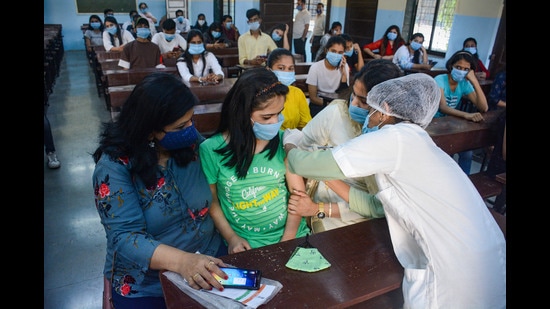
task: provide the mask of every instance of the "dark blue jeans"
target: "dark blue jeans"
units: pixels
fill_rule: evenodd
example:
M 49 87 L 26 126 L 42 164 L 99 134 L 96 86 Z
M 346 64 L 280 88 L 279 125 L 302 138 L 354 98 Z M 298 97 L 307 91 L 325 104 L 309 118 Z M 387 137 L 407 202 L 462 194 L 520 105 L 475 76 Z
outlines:
M 307 62 L 307 59 L 305 49 L 306 42 L 300 38 L 298 39 L 293 39 L 294 48 L 294 52 L 297 54 L 303 55 L 303 58 L 304 62 Z

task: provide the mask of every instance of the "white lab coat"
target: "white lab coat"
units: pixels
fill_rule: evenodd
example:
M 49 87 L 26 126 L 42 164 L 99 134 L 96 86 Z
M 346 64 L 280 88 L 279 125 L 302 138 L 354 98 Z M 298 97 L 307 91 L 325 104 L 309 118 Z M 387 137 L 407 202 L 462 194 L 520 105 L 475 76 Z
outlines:
M 409 123 L 400 123 L 395 125 L 387 125 L 375 132 L 364 134 L 331 150 L 335 160 L 346 177 L 362 177 L 374 173 L 380 191 L 377 196 L 383 204 L 395 253 L 405 271 L 403 283 L 404 308 L 506 308 L 506 243 L 502 233 L 473 184 L 453 159 L 436 145 L 426 131 L 417 125 Z

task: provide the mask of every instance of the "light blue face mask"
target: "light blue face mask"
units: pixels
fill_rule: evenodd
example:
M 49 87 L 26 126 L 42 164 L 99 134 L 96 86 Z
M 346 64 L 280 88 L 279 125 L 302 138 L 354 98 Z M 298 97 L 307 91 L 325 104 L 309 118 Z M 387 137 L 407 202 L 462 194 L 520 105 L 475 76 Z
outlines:
M 326 57 L 327 60 L 332 66 L 337 67 L 339 66 L 340 62 L 342 59 L 343 54 L 339 54 L 334 52 L 327 52 Z
M 371 128 L 368 127 L 369 120 L 371 116 L 372 115 L 376 112 L 378 111 L 376 110 L 372 111 L 374 112 L 369 113 L 366 117 L 365 121 L 362 128 L 362 134 L 371 133 L 379 130 L 379 125 L 383 123 L 381 122 L 377 125 Z
M 461 82 L 459 81 L 465 80 L 464 79 L 468 73 L 467 71 L 459 70 L 455 68 L 454 67 L 451 71 L 451 75 L 452 79 L 456 81 L 457 82 Z
M 175 38 L 175 34 L 170 34 L 164 33 L 164 34 L 166 41 L 170 42 L 171 41 Z
M 284 120 L 284 116 L 280 113 L 278 116 L 278 122 L 273 124 L 263 124 L 253 121 L 254 122 L 253 127 L 253 131 L 257 139 L 264 140 L 268 140 L 268 141 L 274 138 L 278 133 Z
M 179 23 L 183 23 L 184 19 L 184 17 L 183 16 L 179 16 L 178 15 L 177 20 Z
M 261 24 L 257 21 L 255 22 L 249 23 L 249 26 L 250 30 L 255 31 L 259 29 L 260 25 Z
M 99 29 L 101 24 L 99 23 L 101 22 L 94 22 L 90 23 L 90 26 L 94 29 Z
M 422 46 L 422 44 L 414 41 L 413 40 L 410 44 L 411 48 L 415 51 L 421 48 Z
M 280 41 L 282 38 L 283 37 L 279 35 L 275 32 L 273 32 L 272 35 L 272 39 L 275 41 Z
M 369 111 L 368 110 L 351 104 L 351 97 L 350 100 L 349 108 L 348 108 L 351 119 L 361 124 L 361 123 L 365 123 L 366 120 L 369 113 Z
M 136 32 L 137 37 L 145 39 L 148 38 L 151 33 L 149 28 L 138 28 L 137 27 Z
M 140 12 L 144 14 L 148 13 L 148 8 L 146 8 L 139 10 L 142 11 Z
M 299 11 L 300 11 L 304 8 L 303 7 L 302 5 L 298 5 L 297 7 L 296 5 L 296 9 Z
M 345 56 L 350 57 L 353 55 L 354 51 L 353 47 L 352 49 L 348 50 L 350 51 L 345 51 L 344 54 Z
M 295 76 L 295 72 L 293 71 L 279 71 L 273 70 L 272 72 L 276 75 L 279 81 L 283 84 L 287 86 L 291 85 L 292 83 L 296 81 Z
M 188 50 L 191 55 L 194 55 L 203 53 L 205 49 L 204 48 L 204 44 L 201 43 L 199 44 L 190 43 L 188 46 Z
M 464 50 L 470 52 L 472 54 L 476 54 L 477 52 L 477 51 L 476 47 L 467 47 L 465 48 L 464 49 Z
M 397 38 L 397 34 L 393 32 L 388 32 L 387 37 L 388 39 L 393 41 L 394 40 Z
M 214 39 L 215 37 L 216 39 L 220 37 L 221 36 L 221 32 L 213 31 L 211 33 Z
M 106 29 L 108 32 L 109 33 L 112 35 L 116 35 L 117 31 L 117 27 L 115 26 L 111 26 L 110 28 L 106 28 Z
M 231 28 L 232 22 L 226 22 L 225 26 L 227 30 L 230 30 Z

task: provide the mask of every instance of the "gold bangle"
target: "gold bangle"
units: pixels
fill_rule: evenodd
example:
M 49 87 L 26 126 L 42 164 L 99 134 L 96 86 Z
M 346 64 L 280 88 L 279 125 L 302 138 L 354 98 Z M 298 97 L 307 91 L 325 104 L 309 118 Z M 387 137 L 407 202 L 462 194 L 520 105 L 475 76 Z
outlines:
M 331 218 L 332 210 L 332 204 L 333 203 L 329 202 L 329 208 L 328 217 Z

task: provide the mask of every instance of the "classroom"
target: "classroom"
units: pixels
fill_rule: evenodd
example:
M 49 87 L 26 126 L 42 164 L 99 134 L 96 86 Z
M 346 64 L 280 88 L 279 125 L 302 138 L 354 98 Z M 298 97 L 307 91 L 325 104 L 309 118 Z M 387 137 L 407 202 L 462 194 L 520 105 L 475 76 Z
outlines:
M 44 309 L 82 308 L 113 308 L 105 300 L 105 278 L 103 274 L 106 252 L 106 233 L 94 204 L 92 177 L 95 165 L 91 155 L 97 146 L 102 123 L 115 120 L 125 101 L 142 78 L 157 69 L 144 69 L 129 73 L 117 67 L 118 60 L 99 50 L 97 54 L 107 59 L 99 61 L 88 58 L 83 33 L 91 15 L 96 14 L 104 19 L 103 9 L 112 8 L 116 19 L 121 24 L 130 20 L 128 12 L 143 1 L 158 19 L 175 18 L 174 9 L 184 8 L 184 16 L 194 24 L 199 14 L 204 14 L 209 24 L 227 14 L 231 15 L 235 26 L 243 34 L 250 28 L 245 13 L 250 7 L 259 9 L 265 22 L 261 30 L 266 31 L 278 22 L 286 22 L 292 26 L 297 0 L 180 0 L 111 0 L 44 0 L 45 54 L 44 97 L 60 167 L 48 167 L 48 157 L 45 153 L 44 182 Z M 309 239 L 300 238 L 227 256 L 224 262 L 246 268 L 264 268 L 264 277 L 282 282 L 283 288 L 261 308 L 308 306 L 334 308 L 402 308 L 403 269 L 394 253 L 388 225 L 383 217 L 308 236 L 310 241 L 333 265 L 329 269 L 313 273 L 289 271 L 285 264 L 294 248 L 302 246 Z M 464 38 L 473 37 L 477 40 L 477 54 L 492 76 L 479 84 L 488 96 L 495 75 L 506 67 L 506 0 L 462 0 L 452 1 L 438 0 L 437 3 L 455 2 L 451 21 L 443 34 L 428 30 L 422 32 L 435 35 L 425 39 L 429 60 L 438 63 L 429 71 L 405 71 L 404 75 L 420 72 L 435 76 L 446 73 L 445 63 L 455 51 L 462 50 Z M 487 162 L 496 140 L 494 130 L 502 110 L 486 112 L 484 123 L 464 126 L 462 121 L 444 121 L 440 118 L 425 129 L 438 146 L 451 156 L 461 151 L 474 149 L 471 179 L 506 237 L 506 172 L 496 179 L 486 176 Z M 367 6 L 352 0 L 305 0 L 306 9 L 314 14 L 317 3 L 324 3 L 326 30 L 336 21 L 342 24 L 342 33 L 349 33 L 362 46 L 382 37 L 390 25 L 400 25 L 403 37 L 408 38 L 415 32 L 412 14 L 419 14 L 414 8 L 415 0 L 366 0 Z M 226 77 L 217 85 L 194 85 L 190 88 L 200 101 L 195 107 L 194 123 L 200 133 L 207 137 L 214 133 L 219 122 L 222 102 L 240 75 L 248 69 L 246 65 L 240 65 L 235 55 L 237 47 L 214 51 Z M 204 308 L 201 302 L 185 294 L 176 284 L 161 273 L 160 277 L 168 308 Z M 312 34 L 311 26 L 305 46 L 307 61 L 302 63 L 294 53 L 291 36 L 291 48 L 296 60 L 296 85 L 309 98 L 306 81 L 308 68 L 313 63 L 309 38 Z M 175 59 L 167 59 L 166 67 L 159 70 L 179 77 Z M 349 278 L 360 275 L 372 279 L 364 285 L 354 285 Z M 296 282 L 307 283 L 311 279 L 311 285 L 300 293 L 290 290 L 299 288 Z M 504 206 L 502 213 L 495 213 L 492 209 L 495 205 Z M 336 290 L 329 280 L 337 280 L 341 287 Z M 366 63 L 370 60 L 368 55 L 363 54 Z M 344 274 L 335 275 L 337 270 L 343 270 Z M 362 235 L 346 239 L 351 234 Z

